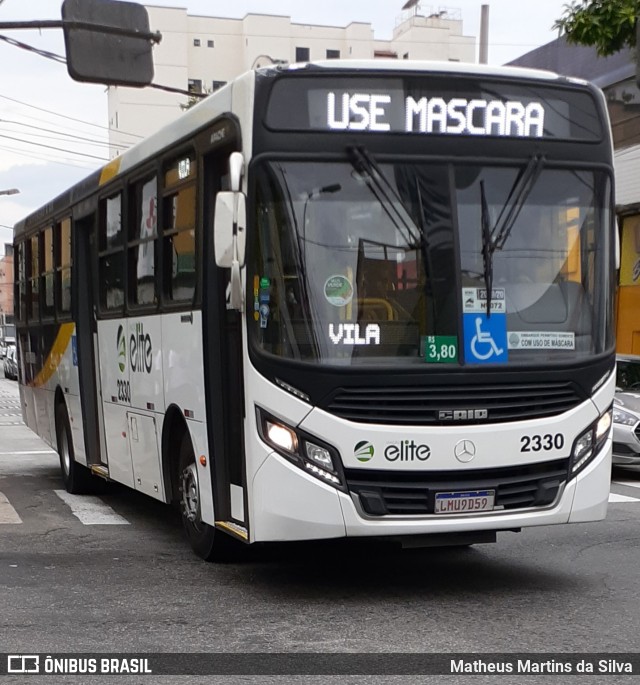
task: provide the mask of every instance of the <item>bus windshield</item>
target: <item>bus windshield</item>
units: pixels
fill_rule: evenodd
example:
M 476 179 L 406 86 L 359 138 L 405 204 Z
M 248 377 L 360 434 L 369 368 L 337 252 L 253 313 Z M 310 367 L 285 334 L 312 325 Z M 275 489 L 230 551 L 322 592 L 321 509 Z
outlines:
M 253 188 L 256 196 L 251 260 L 248 270 L 248 301 L 250 333 L 259 350 L 282 358 L 333 365 L 372 363 L 398 366 L 428 364 L 566 364 L 608 350 L 612 344 L 611 280 L 607 277 L 611 255 L 610 182 L 606 172 L 551 167 L 536 158 L 534 174 L 531 159 L 508 165 L 454 163 L 378 163 L 366 150 L 355 149 L 341 162 L 264 161 L 255 167 Z

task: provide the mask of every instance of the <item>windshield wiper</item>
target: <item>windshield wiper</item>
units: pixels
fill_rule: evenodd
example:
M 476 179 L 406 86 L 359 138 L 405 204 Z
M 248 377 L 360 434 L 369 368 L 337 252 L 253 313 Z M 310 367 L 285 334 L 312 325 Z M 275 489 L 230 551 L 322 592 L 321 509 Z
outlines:
M 483 272 L 486 291 L 487 307 L 487 317 L 490 317 L 492 294 L 493 272 L 493 264 L 492 260 L 493 250 L 493 244 L 491 235 L 492 231 L 489 222 L 489 211 L 485 191 L 484 180 L 480 181 L 481 201 L 481 218 L 482 240 Z
M 516 179 L 492 232 L 492 241 L 493 245 L 492 252 L 498 249 L 502 249 L 520 213 L 544 166 L 544 159 L 542 155 L 537 154 L 532 156 L 524 169 Z
M 515 181 L 493 229 L 490 226 L 489 212 L 484 185 L 484 181 L 480 181 L 481 199 L 482 245 L 484 279 L 487 292 L 487 316 L 490 316 L 492 293 L 493 271 L 493 265 L 492 261 L 494 252 L 503 248 L 520 213 L 544 166 L 545 159 L 543 155 L 535 154 L 529 160 L 527 164 Z
M 357 172 L 362 175 L 365 182 L 378 201 L 392 223 L 404 236 L 408 246 L 416 246 L 421 244 L 421 233 L 407 211 L 404 203 L 391 182 L 387 179 L 375 160 L 364 147 L 348 147 L 347 151 L 350 157 L 352 165 Z M 405 211 L 400 212 L 399 206 Z

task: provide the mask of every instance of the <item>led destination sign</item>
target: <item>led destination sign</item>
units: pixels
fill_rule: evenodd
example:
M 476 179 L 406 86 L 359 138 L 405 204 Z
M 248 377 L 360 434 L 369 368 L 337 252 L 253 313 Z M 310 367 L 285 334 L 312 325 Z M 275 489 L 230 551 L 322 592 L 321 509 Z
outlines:
M 599 141 L 603 136 L 595 99 L 590 92 L 566 85 L 549 85 L 543 81 L 497 81 L 454 74 L 445 76 L 429 74 L 404 76 L 328 76 L 317 74 L 279 78 L 272 86 L 264 122 L 268 129 L 283 131 L 354 132 L 379 134 L 392 133 L 438 136 L 489 137 Z
M 410 95 L 404 99 L 406 132 L 527 137 L 544 137 L 545 106 L 540 102 L 501 101 L 497 100 L 453 98 L 448 101 L 441 97 L 422 97 L 417 100 Z M 390 115 L 392 96 L 383 94 L 347 93 L 337 96 L 335 92 L 328 92 L 327 97 L 327 126 L 333 130 L 350 130 L 391 131 Z

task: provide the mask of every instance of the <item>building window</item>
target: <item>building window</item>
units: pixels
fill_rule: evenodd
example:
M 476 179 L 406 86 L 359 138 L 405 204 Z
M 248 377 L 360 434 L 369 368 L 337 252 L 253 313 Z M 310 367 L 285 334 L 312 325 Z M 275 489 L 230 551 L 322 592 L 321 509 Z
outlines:
M 340 50 L 331 49 L 327 49 L 326 52 L 326 58 L 329 59 L 339 59 L 340 57 Z
M 207 40 L 207 47 L 210 48 L 214 48 L 214 40 Z
M 202 93 L 202 80 L 198 79 L 188 79 L 188 91 L 192 93 Z
M 310 59 L 310 49 L 305 47 L 296 47 L 295 52 L 295 62 L 308 62 Z
M 212 91 L 214 92 L 219 89 L 223 87 L 228 82 L 224 81 L 220 81 L 214 80 L 212 83 Z
M 200 47 L 201 43 L 201 40 L 196 38 L 197 39 L 193 39 L 193 43 L 194 47 Z

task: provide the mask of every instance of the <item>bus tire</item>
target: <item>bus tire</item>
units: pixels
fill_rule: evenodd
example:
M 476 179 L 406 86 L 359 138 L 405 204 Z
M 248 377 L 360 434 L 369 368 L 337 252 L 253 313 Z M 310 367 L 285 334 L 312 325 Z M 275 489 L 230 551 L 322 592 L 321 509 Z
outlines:
M 190 544 L 194 552 L 205 561 L 222 562 L 235 560 L 240 554 L 240 544 L 225 533 L 202 521 L 200 511 L 200 497 L 195 456 L 189 434 L 185 430 L 180 445 L 178 468 L 178 475 L 180 504 L 183 526 Z
M 67 408 L 64 402 L 59 402 L 56 407 L 56 427 L 57 449 L 59 455 L 61 471 L 64 484 L 67 491 L 72 494 L 85 494 L 91 491 L 91 475 L 89 469 L 75 461 L 75 455 Z

